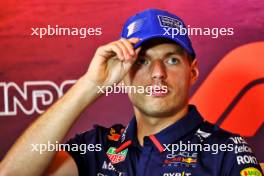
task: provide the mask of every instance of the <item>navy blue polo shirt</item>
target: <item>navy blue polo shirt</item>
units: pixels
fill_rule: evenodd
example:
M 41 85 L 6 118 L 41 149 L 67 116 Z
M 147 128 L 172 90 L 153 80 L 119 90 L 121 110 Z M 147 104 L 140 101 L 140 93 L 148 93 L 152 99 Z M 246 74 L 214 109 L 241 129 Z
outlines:
M 77 165 L 80 176 L 171 176 L 260 176 L 263 174 L 257 160 L 248 144 L 243 138 L 238 135 L 230 133 L 221 129 L 217 126 L 203 120 L 201 116 L 194 106 L 190 105 L 187 115 L 175 123 L 156 134 L 144 137 L 144 143 L 142 147 L 137 140 L 137 124 L 135 116 L 125 128 L 121 123 L 108 128 L 96 125 L 92 130 L 79 134 L 67 142 L 73 147 L 68 151 L 75 161 Z

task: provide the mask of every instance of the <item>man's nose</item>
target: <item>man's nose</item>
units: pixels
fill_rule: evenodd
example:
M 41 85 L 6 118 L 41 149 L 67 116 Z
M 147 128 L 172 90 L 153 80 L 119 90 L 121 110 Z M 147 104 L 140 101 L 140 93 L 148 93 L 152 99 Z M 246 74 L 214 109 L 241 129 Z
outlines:
M 152 70 L 151 75 L 152 73 L 152 79 L 166 79 L 167 75 L 166 73 L 166 69 L 164 64 L 161 60 L 157 60 L 153 62 L 152 65 Z

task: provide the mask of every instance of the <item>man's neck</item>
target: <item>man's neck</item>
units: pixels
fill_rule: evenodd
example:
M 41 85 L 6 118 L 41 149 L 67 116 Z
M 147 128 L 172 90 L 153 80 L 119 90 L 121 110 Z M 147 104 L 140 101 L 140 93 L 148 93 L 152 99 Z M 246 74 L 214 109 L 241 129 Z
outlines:
M 158 117 L 151 117 L 144 114 L 137 110 L 135 110 L 135 112 L 137 123 L 137 137 L 139 142 L 142 147 L 143 145 L 143 139 L 145 136 L 149 136 L 157 133 L 164 129 L 173 124 L 185 116 L 188 112 L 188 105 L 186 105 L 186 106 L 179 110 L 178 112 L 171 116 L 162 117 L 156 118 Z

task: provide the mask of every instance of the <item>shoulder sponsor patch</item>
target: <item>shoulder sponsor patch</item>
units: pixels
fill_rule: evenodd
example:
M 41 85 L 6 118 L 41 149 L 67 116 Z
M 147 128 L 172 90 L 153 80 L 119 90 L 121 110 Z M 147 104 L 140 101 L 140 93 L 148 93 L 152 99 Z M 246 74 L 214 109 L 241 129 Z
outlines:
M 262 176 L 261 172 L 257 169 L 253 167 L 250 167 L 243 169 L 240 173 L 241 176 Z
M 248 144 L 243 137 L 239 136 L 235 136 L 237 137 L 232 137 L 228 138 L 231 139 L 234 143 L 235 144 Z
M 249 155 L 240 155 L 236 157 L 237 159 L 237 161 L 238 165 L 245 164 L 256 164 L 257 166 L 258 162 L 255 156 Z
M 126 149 L 118 153 L 115 152 L 116 148 L 114 147 L 110 147 L 107 152 L 107 155 L 110 160 L 112 164 L 114 164 L 124 161 L 128 152 L 128 149 Z

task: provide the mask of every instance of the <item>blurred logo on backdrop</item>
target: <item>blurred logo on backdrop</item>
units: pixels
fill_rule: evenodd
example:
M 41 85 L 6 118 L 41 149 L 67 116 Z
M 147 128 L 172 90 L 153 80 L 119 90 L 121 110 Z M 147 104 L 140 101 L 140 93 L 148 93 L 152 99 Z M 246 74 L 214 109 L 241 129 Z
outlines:
M 18 115 L 19 111 L 27 115 L 31 115 L 35 113 L 41 114 L 53 103 L 66 92 L 68 88 L 74 84 L 77 80 L 65 80 L 59 85 L 54 82 L 50 81 L 25 81 L 22 87 L 13 82 L 0 82 L 0 91 L 1 97 L 0 116 L 5 116 L 10 117 Z

